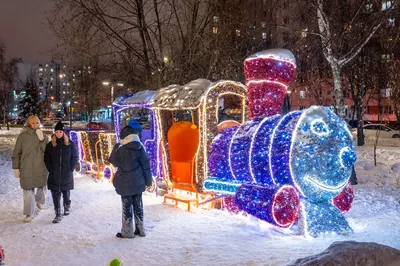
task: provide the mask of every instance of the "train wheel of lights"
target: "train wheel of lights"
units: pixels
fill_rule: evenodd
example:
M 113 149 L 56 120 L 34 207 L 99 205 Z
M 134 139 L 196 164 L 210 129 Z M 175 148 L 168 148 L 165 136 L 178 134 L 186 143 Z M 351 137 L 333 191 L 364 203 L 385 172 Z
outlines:
M 272 210 L 272 214 L 274 219 L 280 227 L 288 228 L 292 226 L 297 220 L 299 216 L 300 208 L 300 202 L 299 197 L 297 192 L 294 187 L 289 186 L 285 186 L 278 190 L 274 196 Z

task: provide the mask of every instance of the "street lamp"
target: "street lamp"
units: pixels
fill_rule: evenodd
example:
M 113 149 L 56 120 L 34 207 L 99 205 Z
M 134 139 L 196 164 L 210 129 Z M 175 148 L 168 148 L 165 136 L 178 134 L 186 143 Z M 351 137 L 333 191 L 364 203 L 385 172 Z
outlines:
M 111 88 L 111 129 L 114 129 L 114 117 L 113 110 L 114 92 L 114 86 L 123 87 L 124 85 L 124 84 L 120 82 L 116 82 L 104 81 L 101 83 L 105 86 L 110 86 Z

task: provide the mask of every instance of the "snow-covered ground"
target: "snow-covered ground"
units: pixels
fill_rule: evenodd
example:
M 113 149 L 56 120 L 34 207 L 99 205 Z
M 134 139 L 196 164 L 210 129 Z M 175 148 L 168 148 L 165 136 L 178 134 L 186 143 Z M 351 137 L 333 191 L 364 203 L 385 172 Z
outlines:
M 114 236 L 120 230 L 121 220 L 121 207 L 120 198 L 115 192 L 112 185 L 106 182 L 95 182 L 88 176 L 75 176 L 75 190 L 71 192 L 72 208 L 70 216 L 66 217 L 58 224 L 51 224 L 54 215 L 50 192 L 48 193 L 46 206 L 31 223 L 24 224 L 22 212 L 22 192 L 11 168 L 12 138 L 0 136 L 0 244 L 4 248 L 6 256 L 6 265 L 107 265 L 114 258 L 120 258 L 125 266 L 130 265 L 282 265 L 293 263 L 296 259 L 322 252 L 334 242 L 352 240 L 366 242 L 375 242 L 400 249 L 400 148 L 390 147 L 379 147 L 377 153 L 378 167 L 373 166 L 373 148 L 370 146 L 359 148 L 356 168 L 359 185 L 355 186 L 355 200 L 352 208 L 346 216 L 355 232 L 347 236 L 327 235 L 312 239 L 297 235 L 295 228 L 288 230 L 280 230 L 249 216 L 233 215 L 224 211 L 216 210 L 195 209 L 190 212 L 162 203 L 162 198 L 150 194 L 144 195 L 146 238 L 120 239 Z

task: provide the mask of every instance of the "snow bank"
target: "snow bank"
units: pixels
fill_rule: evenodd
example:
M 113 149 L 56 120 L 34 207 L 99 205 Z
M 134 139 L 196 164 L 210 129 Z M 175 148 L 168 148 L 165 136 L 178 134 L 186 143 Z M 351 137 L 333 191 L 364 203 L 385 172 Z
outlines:
M 350 241 L 343 241 L 339 242 L 335 242 L 322 252 L 318 254 L 299 259 L 294 263 L 289 265 L 305 266 L 318 265 L 339 265 L 343 266 L 366 265 L 372 266 L 391 265 L 400 265 L 400 250 L 398 250 L 388 246 L 375 243 Z
M 8 129 L 7 131 L 6 127 L 2 126 L 0 132 L 0 138 L 6 137 L 17 136 L 21 133 L 22 129 L 22 127 L 10 127 L 9 131 Z M 2 139 L 1 142 L 2 143 L 3 143 Z
M 394 147 L 400 147 L 400 139 L 398 138 L 379 138 L 378 140 L 378 144 L 379 146 Z M 373 146 L 375 142 L 375 137 L 370 137 L 372 138 L 365 138 L 364 141 L 366 145 Z

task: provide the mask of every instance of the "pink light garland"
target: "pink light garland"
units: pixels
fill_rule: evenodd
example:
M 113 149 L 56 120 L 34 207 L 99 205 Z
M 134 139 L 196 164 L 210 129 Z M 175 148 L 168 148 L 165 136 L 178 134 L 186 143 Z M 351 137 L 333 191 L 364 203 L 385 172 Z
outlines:
M 249 108 L 249 115 L 254 120 L 258 120 L 280 113 L 285 96 L 287 92 L 287 86 L 292 80 L 295 69 L 295 64 L 288 60 L 277 58 L 271 56 L 265 57 L 259 56 L 261 57 L 252 57 L 245 60 L 244 65 L 244 69 L 246 80 L 246 85 L 248 86 Z

